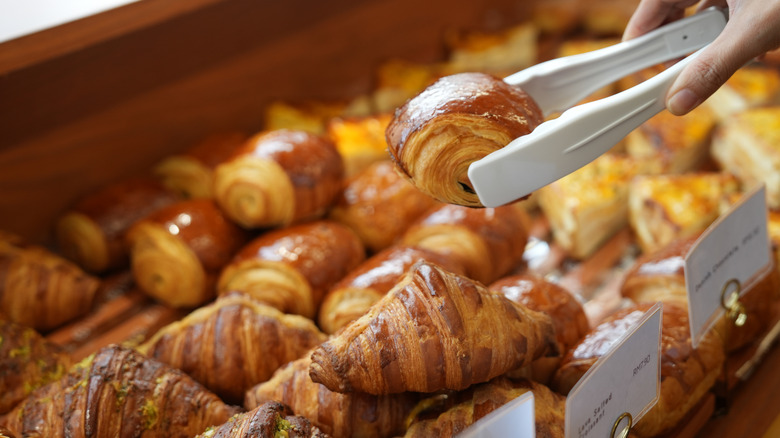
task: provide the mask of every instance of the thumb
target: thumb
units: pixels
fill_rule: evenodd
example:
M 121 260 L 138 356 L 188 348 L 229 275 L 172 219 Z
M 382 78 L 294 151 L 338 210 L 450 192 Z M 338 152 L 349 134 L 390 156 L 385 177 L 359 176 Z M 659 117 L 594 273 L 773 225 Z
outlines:
M 730 20 L 720 35 L 694 59 L 684 68 L 667 93 L 666 108 L 675 115 L 682 115 L 687 113 L 698 106 L 722 86 L 738 69 L 763 52 L 761 45 L 752 39 L 750 30 L 743 20 Z

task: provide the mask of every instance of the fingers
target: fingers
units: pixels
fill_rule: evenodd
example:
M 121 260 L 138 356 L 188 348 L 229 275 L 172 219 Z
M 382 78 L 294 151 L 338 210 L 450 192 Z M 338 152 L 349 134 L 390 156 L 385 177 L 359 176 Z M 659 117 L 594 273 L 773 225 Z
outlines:
M 636 10 L 629 21 L 624 32 L 623 40 L 631 39 L 644 34 L 658 27 L 663 24 L 676 20 L 683 17 L 686 8 L 699 2 L 696 0 L 641 0 Z
M 666 107 L 672 113 L 678 115 L 686 114 L 703 102 L 719 88 L 740 68 L 756 57 L 777 46 L 780 41 L 780 34 L 777 27 L 777 17 L 772 17 L 767 10 L 758 8 L 752 9 L 745 8 L 732 17 L 718 38 L 684 69 L 671 87 L 667 96 Z

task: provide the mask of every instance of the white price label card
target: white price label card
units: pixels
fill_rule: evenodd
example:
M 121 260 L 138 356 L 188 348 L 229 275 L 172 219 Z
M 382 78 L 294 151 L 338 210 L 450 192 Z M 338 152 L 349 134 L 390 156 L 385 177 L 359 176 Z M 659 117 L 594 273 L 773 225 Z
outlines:
M 723 312 L 722 295 L 733 293 L 733 290 L 723 290 L 731 280 L 739 281 L 741 291 L 746 290 L 750 284 L 766 275 L 771 265 L 768 231 L 768 213 L 766 203 L 765 187 L 762 185 L 747 194 L 725 214 L 716 221 L 705 231 L 691 248 L 685 258 L 685 280 L 689 306 L 689 315 L 693 348 L 698 346 L 701 338 Z
M 613 343 L 605 355 L 600 358 L 585 374 L 570 392 L 566 401 L 565 424 L 565 438 L 600 438 L 609 437 L 616 425 L 616 438 L 629 424 L 627 413 L 634 424 L 657 402 L 660 390 L 660 349 L 662 306 L 657 302 L 653 307 L 638 318 L 636 323 Z
M 459 438 L 473 438 L 504 437 L 535 438 L 535 407 L 533 393 L 529 391 L 519 396 L 508 403 L 477 421 L 473 425 L 456 436 Z

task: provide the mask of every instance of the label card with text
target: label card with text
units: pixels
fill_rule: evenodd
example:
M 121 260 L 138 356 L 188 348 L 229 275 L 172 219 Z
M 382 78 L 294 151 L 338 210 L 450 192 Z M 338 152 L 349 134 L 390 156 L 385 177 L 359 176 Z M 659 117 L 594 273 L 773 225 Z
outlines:
M 708 228 L 691 248 L 685 258 L 685 280 L 688 297 L 691 332 L 693 347 L 697 347 L 701 338 L 722 313 L 721 296 L 725 285 L 733 278 L 740 282 L 742 291 L 746 290 L 750 282 L 762 278 L 770 266 L 770 247 L 768 233 L 768 215 L 765 194 L 765 186 L 761 186 L 747 194 L 727 213 L 723 215 Z
M 535 407 L 533 393 L 529 391 L 519 396 L 503 406 L 487 415 L 459 434 L 457 438 L 471 438 L 504 437 L 535 438 Z
M 566 401 L 565 424 L 565 438 L 600 438 L 609 437 L 614 424 L 626 412 L 632 416 L 634 424 L 657 402 L 660 390 L 660 350 L 662 307 L 660 303 L 656 303 L 652 308 L 639 318 L 636 324 L 617 339 L 606 354 L 599 359 L 585 374 L 570 392 Z

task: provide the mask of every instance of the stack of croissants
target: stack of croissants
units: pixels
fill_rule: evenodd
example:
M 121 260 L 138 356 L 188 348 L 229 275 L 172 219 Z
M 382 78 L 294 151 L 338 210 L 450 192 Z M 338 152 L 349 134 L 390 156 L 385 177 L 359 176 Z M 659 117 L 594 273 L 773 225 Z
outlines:
M 504 101 L 461 99 L 466 107 L 409 108 L 421 100 L 410 100 L 387 125 L 387 153 L 356 170 L 332 136 L 293 129 L 273 129 L 250 135 L 224 132 L 160 163 L 150 173 L 122 180 L 86 195 L 61 216 L 55 227 L 56 244 L 45 248 L 10 233 L 0 232 L 0 436 L 91 437 L 412 437 L 453 436 L 523 393 L 533 392 L 537 437 L 563 437 L 566 394 L 621 335 L 658 301 L 663 302 L 660 399 L 632 429 L 632 436 L 649 437 L 672 433 L 710 392 L 722 374 L 727 355 L 755 341 L 776 317 L 780 275 L 774 267 L 742 295 L 748 323 L 736 328 L 725 317 L 692 348 L 681 260 L 696 236 L 688 236 L 638 258 L 623 279 L 621 308 L 600 321 L 589 321 L 577 292 L 527 272 L 524 256 L 536 212 L 523 201 L 496 208 L 475 208 L 463 170 L 435 164 L 443 152 L 411 144 L 415 130 L 426 130 L 441 145 L 456 137 L 462 154 L 454 162 L 471 161 L 488 153 L 469 139 L 476 132 L 498 147 L 530 131 L 543 120 L 531 98 L 487 74 L 449 76 L 436 84 L 439 90 L 498 87 Z M 188 313 L 144 340 L 106 346 L 77 362 L 44 335 L 95 310 L 105 277 L 123 271 L 131 272 L 135 287 L 157 302 Z M 451 191 L 436 199 L 443 184 Z M 486 110 L 496 117 L 477 120 Z M 444 113 L 451 118 L 430 124 Z

